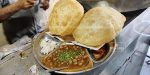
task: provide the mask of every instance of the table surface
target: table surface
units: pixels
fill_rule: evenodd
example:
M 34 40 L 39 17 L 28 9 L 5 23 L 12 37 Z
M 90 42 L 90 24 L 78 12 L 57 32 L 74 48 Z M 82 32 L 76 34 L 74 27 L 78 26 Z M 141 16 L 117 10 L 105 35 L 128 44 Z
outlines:
M 45 72 L 46 71 L 42 69 L 38 64 L 34 58 L 33 54 L 32 53 L 32 47 L 28 49 L 23 51 L 24 52 L 18 52 L 7 57 L 12 57 L 10 60 L 0 65 L 0 75 L 49 75 L 49 73 Z M 31 66 L 34 66 L 32 65 L 37 65 L 38 69 L 38 70 L 36 74 L 31 73 L 31 71 L 29 70 Z M 24 54 L 25 57 L 21 57 L 20 54 Z

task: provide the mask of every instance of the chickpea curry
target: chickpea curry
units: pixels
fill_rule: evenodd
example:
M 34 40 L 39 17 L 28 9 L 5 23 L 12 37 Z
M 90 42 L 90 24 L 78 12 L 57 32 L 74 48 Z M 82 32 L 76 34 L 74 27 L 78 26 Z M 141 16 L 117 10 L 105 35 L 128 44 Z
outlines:
M 62 45 L 53 52 L 48 55 L 49 56 L 44 57 L 43 62 L 44 65 L 51 69 L 54 68 L 60 68 L 67 67 L 69 69 L 75 68 L 79 68 L 87 65 L 90 60 L 90 59 L 87 53 L 86 48 L 80 47 L 81 46 L 71 45 Z

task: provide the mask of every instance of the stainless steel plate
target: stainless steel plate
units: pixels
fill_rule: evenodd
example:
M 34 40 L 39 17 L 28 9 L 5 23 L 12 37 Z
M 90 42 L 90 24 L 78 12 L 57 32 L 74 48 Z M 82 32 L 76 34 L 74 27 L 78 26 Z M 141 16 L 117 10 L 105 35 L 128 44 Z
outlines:
M 93 68 L 86 70 L 84 70 L 76 72 L 67 72 L 59 71 L 55 71 L 56 73 L 67 74 L 74 74 L 86 72 L 96 68 L 107 62 L 108 62 L 108 61 L 113 54 L 114 54 L 116 47 L 116 41 L 115 40 L 111 41 L 110 43 L 108 43 L 110 47 L 109 48 L 107 55 L 101 60 L 99 61 L 95 61 L 91 58 L 93 57 L 89 57 L 93 60 Z M 33 46 L 33 54 L 38 63 L 44 68 L 48 71 L 50 72 L 55 70 L 52 70 L 42 64 L 41 59 L 41 58 L 45 56 L 46 55 L 41 54 L 40 51 L 40 43 L 43 38 L 47 37 L 45 33 L 45 32 L 41 33 L 40 33 L 36 36 L 35 37 L 33 43 L 34 41 Z

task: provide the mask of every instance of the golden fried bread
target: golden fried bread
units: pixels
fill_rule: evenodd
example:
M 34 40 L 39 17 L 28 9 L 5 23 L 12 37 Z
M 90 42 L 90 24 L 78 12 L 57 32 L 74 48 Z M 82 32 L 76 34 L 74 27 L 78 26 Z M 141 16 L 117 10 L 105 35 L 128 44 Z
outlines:
M 59 0 L 54 6 L 54 7 L 50 16 L 49 19 L 48 23 L 49 27 L 50 33 L 55 35 L 59 35 L 63 36 L 72 34 L 72 33 L 79 24 L 80 21 L 84 14 L 84 10 L 82 6 L 78 1 L 74 0 Z
M 76 39 L 74 40 L 80 43 L 85 45 L 94 47 L 96 46 L 100 46 L 111 41 L 111 40 L 115 39 L 115 38 L 119 32 L 122 28 L 126 19 L 125 18 L 123 15 L 114 9 L 110 7 L 96 7 L 92 9 L 87 12 L 81 21 L 79 25 L 76 29 L 73 34 L 73 37 Z

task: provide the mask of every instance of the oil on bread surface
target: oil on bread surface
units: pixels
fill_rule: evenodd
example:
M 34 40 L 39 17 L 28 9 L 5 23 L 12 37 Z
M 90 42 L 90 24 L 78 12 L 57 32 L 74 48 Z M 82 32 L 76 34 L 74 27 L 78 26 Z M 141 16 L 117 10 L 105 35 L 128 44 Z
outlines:
M 85 14 L 79 25 L 76 29 L 73 34 L 73 37 L 76 39 L 74 40 L 82 44 L 89 46 L 99 46 L 109 42 L 113 40 L 117 35 L 122 28 L 126 19 L 125 18 L 121 13 L 110 7 L 96 7 L 90 10 L 86 13 Z
M 78 1 L 74 0 L 61 0 L 59 1 L 55 4 L 51 14 L 49 18 L 48 24 L 49 26 L 50 33 L 54 34 L 55 35 L 59 35 L 63 36 L 72 34 L 72 33 L 79 24 L 80 21 L 84 14 L 84 9 L 80 3 Z

